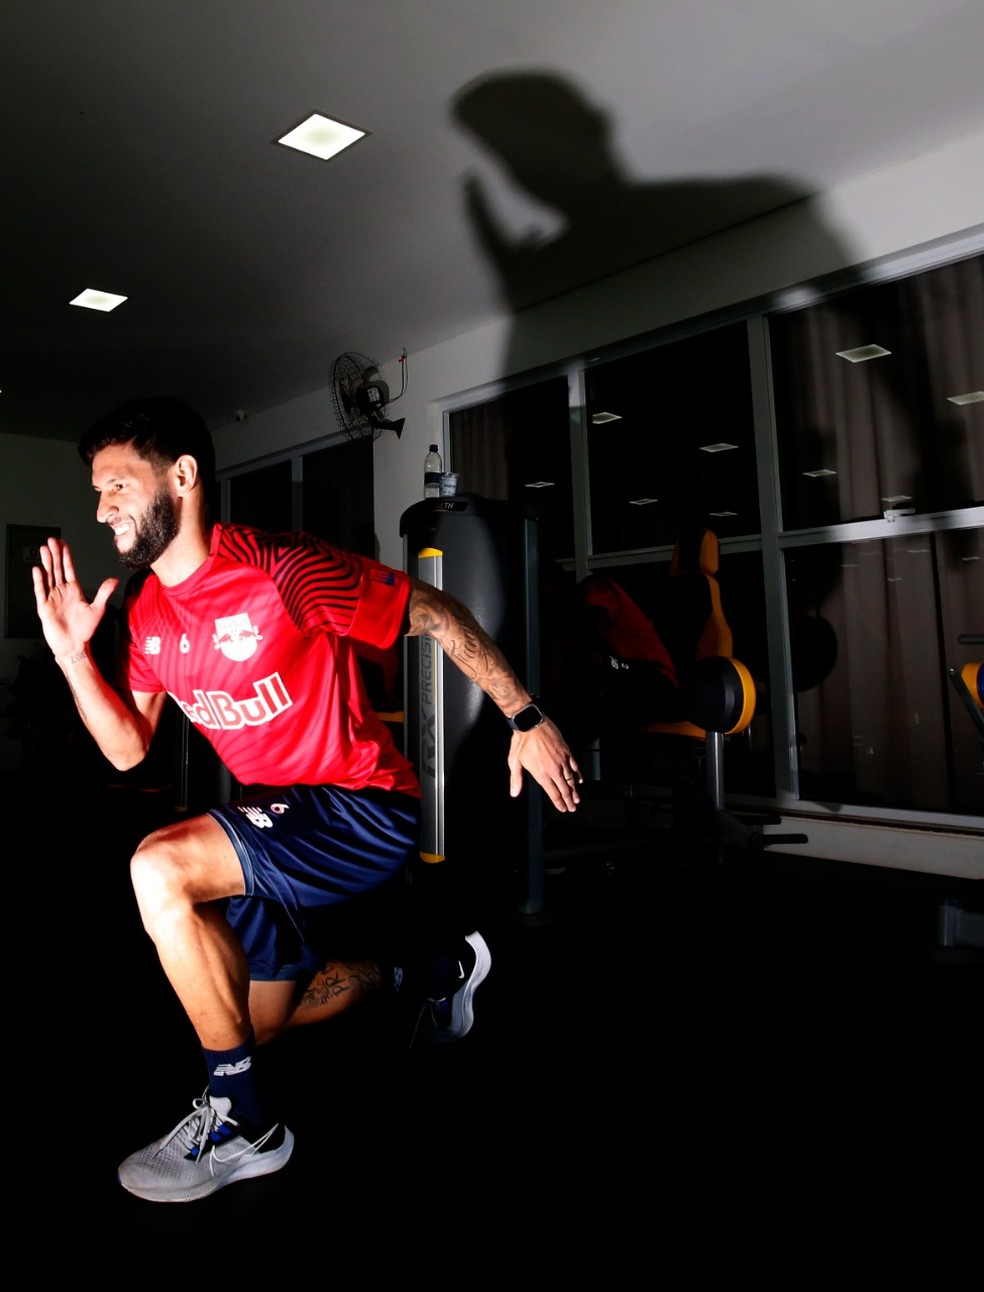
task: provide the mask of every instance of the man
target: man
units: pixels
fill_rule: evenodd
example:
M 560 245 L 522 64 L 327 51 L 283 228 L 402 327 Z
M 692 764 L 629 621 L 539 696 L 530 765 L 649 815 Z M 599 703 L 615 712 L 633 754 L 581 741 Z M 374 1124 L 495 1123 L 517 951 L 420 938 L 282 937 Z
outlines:
M 238 781 L 263 791 L 153 832 L 138 847 L 130 867 L 142 921 L 203 1048 L 208 1076 L 207 1091 L 173 1132 L 126 1159 L 118 1171 L 123 1187 L 145 1198 L 176 1202 L 202 1197 L 233 1181 L 279 1170 L 290 1157 L 294 1138 L 268 1107 L 256 1073 L 255 1046 L 290 1025 L 329 1016 L 340 1006 L 314 936 L 323 913 L 386 887 L 416 853 L 420 792 L 412 769 L 367 701 L 359 670 L 358 649 L 385 650 L 403 633 L 432 636 L 514 725 L 508 760 L 511 794 L 519 794 L 525 768 L 562 812 L 576 810 L 579 769 L 561 734 L 535 703 L 467 608 L 429 585 L 306 536 L 275 536 L 211 521 L 206 498 L 215 464 L 210 436 L 198 415 L 174 399 L 140 399 L 124 405 L 88 431 L 79 446 L 98 496 L 97 520 L 110 528 L 122 564 L 143 571 L 125 597 L 125 649 L 112 687 L 93 663 L 91 641 L 119 580 L 105 579 L 90 603 L 78 583 L 69 548 L 50 538 L 32 575 L 45 638 L 65 676 L 83 720 L 105 756 L 121 771 L 146 757 L 168 694 L 205 734 Z M 468 1029 L 473 991 L 489 968 L 488 948 L 476 932 L 463 949 L 466 973 L 444 1025 L 451 1038 Z M 371 988 L 374 968 L 353 965 L 349 981 Z

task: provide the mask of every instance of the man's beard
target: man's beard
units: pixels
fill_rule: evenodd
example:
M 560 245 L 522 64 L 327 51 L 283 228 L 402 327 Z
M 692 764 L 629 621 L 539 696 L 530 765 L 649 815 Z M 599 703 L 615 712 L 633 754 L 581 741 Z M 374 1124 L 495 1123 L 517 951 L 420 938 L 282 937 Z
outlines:
M 149 567 L 162 555 L 178 533 L 178 523 L 175 505 L 166 486 L 161 486 L 155 494 L 149 507 L 139 523 L 135 522 L 133 543 L 126 551 L 118 550 L 118 557 L 123 566 L 136 569 Z

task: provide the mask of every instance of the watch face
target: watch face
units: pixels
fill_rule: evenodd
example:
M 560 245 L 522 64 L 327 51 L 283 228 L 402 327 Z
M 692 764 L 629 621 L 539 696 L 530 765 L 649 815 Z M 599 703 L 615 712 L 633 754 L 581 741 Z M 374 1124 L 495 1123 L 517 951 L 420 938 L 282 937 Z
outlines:
M 521 732 L 528 732 L 542 723 L 543 715 L 536 703 L 531 703 L 522 709 L 513 717 L 512 722 L 515 729 Z

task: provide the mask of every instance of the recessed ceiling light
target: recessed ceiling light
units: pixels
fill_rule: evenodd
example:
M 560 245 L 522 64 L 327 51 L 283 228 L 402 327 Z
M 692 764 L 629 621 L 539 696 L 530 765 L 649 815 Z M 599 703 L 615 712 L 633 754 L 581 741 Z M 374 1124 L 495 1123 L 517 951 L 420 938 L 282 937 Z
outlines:
M 733 517 L 737 515 L 737 512 L 729 510 L 722 510 L 720 511 L 712 511 L 708 513 L 711 516 L 722 518 Z
M 715 443 L 699 446 L 701 451 L 712 453 L 737 449 L 737 445 L 726 442 Z
M 876 344 L 870 344 L 843 351 L 836 352 L 836 354 L 852 363 L 863 362 L 878 357 L 890 355 L 890 351 Z
M 643 497 L 629 500 L 629 505 L 636 506 L 644 506 L 654 504 L 658 502 L 658 498 L 652 497 Z
M 75 298 L 69 302 L 69 304 L 105 312 L 111 311 L 128 299 L 126 296 L 90 289 L 85 289 Z
M 592 415 L 591 419 L 593 424 L 597 425 L 617 420 L 621 420 L 621 415 L 605 411 L 601 411 Z
M 964 394 L 947 397 L 948 401 L 958 405 L 964 405 L 984 401 L 984 390 L 978 390 Z
M 525 488 L 537 489 L 550 487 L 554 487 L 555 482 L 546 480 L 541 480 L 533 482 L 527 482 Z
M 304 121 L 281 137 L 276 142 L 324 160 L 329 159 L 364 136 L 367 132 L 344 124 L 315 112 Z
M 817 469 L 802 473 L 809 478 L 817 478 L 837 475 L 836 471 L 829 469 Z

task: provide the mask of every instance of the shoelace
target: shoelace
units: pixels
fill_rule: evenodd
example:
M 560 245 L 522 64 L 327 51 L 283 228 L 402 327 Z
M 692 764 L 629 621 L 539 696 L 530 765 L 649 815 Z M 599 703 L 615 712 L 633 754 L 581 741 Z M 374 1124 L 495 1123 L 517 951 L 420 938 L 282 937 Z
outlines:
M 224 1140 L 227 1144 L 234 1139 L 233 1128 L 238 1128 L 239 1124 L 234 1118 L 220 1114 L 212 1105 L 207 1095 L 194 1100 L 193 1110 L 161 1141 L 160 1149 L 182 1134 L 188 1146 L 188 1154 L 200 1162 L 206 1155 L 210 1171 L 214 1174 L 216 1163 L 222 1164 L 243 1156 L 260 1152 L 279 1127 L 275 1122 L 256 1142 L 243 1139 L 242 1145 L 223 1157 L 218 1154 Z M 212 1135 L 219 1137 L 213 1142 Z
M 183 1135 L 189 1150 L 199 1158 L 208 1146 L 212 1132 L 222 1126 L 236 1127 L 238 1123 L 233 1118 L 223 1118 L 212 1105 L 207 1095 L 195 1099 L 192 1111 L 165 1136 L 160 1145 L 161 1150 L 176 1138 Z

